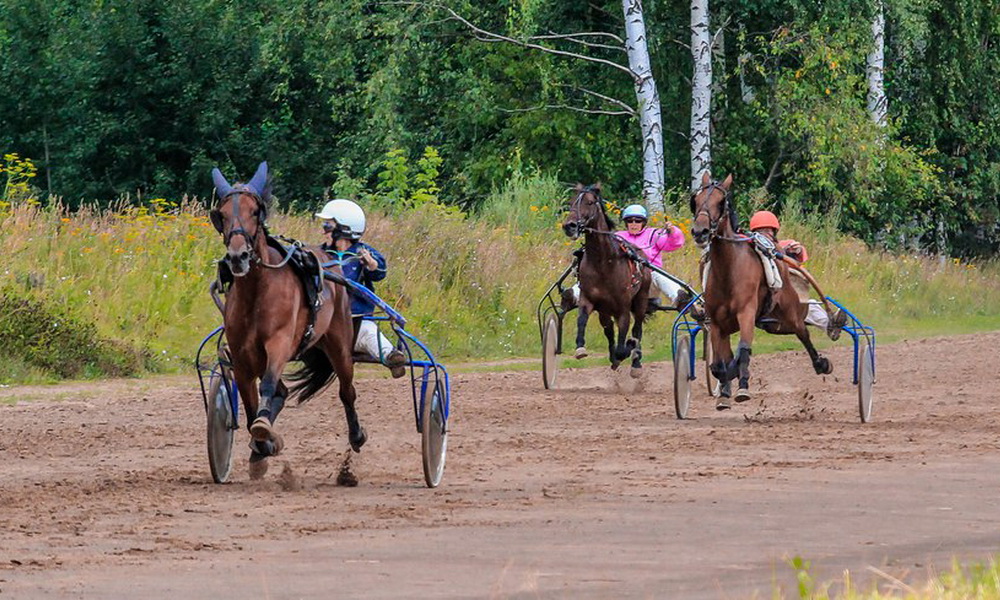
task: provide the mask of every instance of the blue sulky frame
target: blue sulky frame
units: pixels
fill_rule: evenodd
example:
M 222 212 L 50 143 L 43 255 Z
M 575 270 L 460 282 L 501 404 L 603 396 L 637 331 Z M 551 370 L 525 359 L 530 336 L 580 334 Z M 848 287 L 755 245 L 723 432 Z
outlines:
M 853 345 L 852 384 L 859 386 L 860 413 L 862 422 L 869 422 L 871 407 L 870 385 L 874 382 L 875 373 L 876 335 L 874 328 L 866 325 L 838 301 L 828 296 L 826 300 L 841 310 L 848 318 L 848 323 L 841 329 L 851 336 Z M 676 356 L 678 349 L 678 338 L 686 334 L 689 346 L 687 357 L 689 361 L 687 372 L 691 381 L 695 380 L 696 342 L 697 335 L 704 330 L 704 325 L 691 319 L 688 315 L 690 309 L 701 298 L 698 296 L 679 312 L 672 329 L 672 356 Z M 870 374 L 865 369 L 865 359 L 869 360 Z M 866 380 L 862 381 L 862 373 L 866 374 Z
M 238 423 L 235 417 L 239 415 L 238 406 L 238 393 L 235 382 L 230 376 L 231 366 L 219 354 L 222 344 L 224 326 L 219 326 L 203 339 L 196 354 L 195 365 L 198 375 L 202 396 L 206 411 L 208 410 L 208 391 L 205 384 L 205 377 L 220 376 L 229 391 L 232 412 L 234 418 L 230 429 L 238 429 Z M 218 358 L 215 362 L 206 364 L 202 362 L 201 356 L 203 351 L 214 338 L 215 352 Z
M 558 355 L 563 354 L 563 322 L 567 314 L 577 309 L 576 305 L 564 309 L 561 302 L 563 293 L 571 288 L 567 281 L 577 268 L 574 261 L 546 291 L 537 305 L 536 315 L 543 355 L 543 382 L 545 389 L 551 389 L 555 383 L 555 372 L 558 368 Z M 636 260 L 641 264 L 671 280 L 689 293 L 693 300 L 684 308 L 684 312 L 699 302 L 700 296 L 684 281 L 645 260 Z M 548 327 L 550 319 L 554 321 L 554 340 L 550 340 L 546 337 L 551 334 Z M 659 309 L 665 311 L 675 311 L 675 307 L 666 307 Z M 673 343 L 676 348 L 676 330 Z
M 423 342 L 405 329 L 406 321 L 404 317 L 369 289 L 358 283 L 328 271 L 323 271 L 326 278 L 346 286 L 351 294 L 360 295 L 372 302 L 383 313 L 362 317 L 367 320 L 388 322 L 397 337 L 399 347 L 406 354 L 411 383 L 411 394 L 416 430 L 422 434 L 427 405 L 426 399 L 433 398 L 433 390 L 438 393 L 442 425 L 441 436 L 447 435 L 447 419 L 450 414 L 450 378 L 446 367 L 437 361 L 433 354 Z M 232 366 L 221 353 L 224 327 L 220 325 L 202 340 L 196 355 L 195 363 L 206 413 L 209 401 L 205 378 L 221 377 L 229 393 L 231 415 L 230 430 L 239 429 L 239 394 L 231 374 Z M 425 474 L 429 487 L 436 487 L 443 468 L 443 449 L 439 461 L 434 463 L 436 477 L 429 475 L 425 464 Z M 202 362 L 202 352 L 213 343 L 217 359 L 213 362 Z M 377 363 L 374 358 L 355 355 L 355 362 Z M 428 458 L 425 451 L 425 463 Z

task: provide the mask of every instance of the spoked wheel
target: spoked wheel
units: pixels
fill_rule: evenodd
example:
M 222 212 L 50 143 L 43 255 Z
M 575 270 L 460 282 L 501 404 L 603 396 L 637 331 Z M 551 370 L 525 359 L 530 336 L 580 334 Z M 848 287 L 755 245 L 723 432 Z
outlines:
M 707 327 L 703 331 L 703 353 L 705 365 L 705 371 L 707 386 L 707 390 L 709 395 L 714 397 L 719 395 L 719 380 L 712 375 L 711 365 L 714 360 L 714 354 Z
M 439 385 L 429 383 L 423 395 L 421 404 L 423 413 L 421 426 L 422 434 L 422 446 L 423 466 L 426 485 L 432 489 L 440 483 L 444 471 L 447 446 L 447 434 L 444 413 L 443 401 Z
M 689 336 L 685 334 L 678 337 L 676 351 L 673 358 L 674 372 L 674 390 L 676 415 L 678 419 L 686 419 L 691 397 L 691 371 L 690 352 L 691 345 Z
M 216 483 L 225 483 L 230 476 L 232 465 L 232 451 L 235 431 L 232 426 L 234 421 L 231 405 L 230 390 L 224 379 L 219 373 L 212 375 L 209 389 L 207 411 L 207 445 L 210 468 L 213 479 Z
M 556 377 L 558 367 L 558 362 L 557 349 L 559 322 L 555 314 L 549 313 L 544 322 L 542 337 L 543 355 L 543 380 L 545 389 L 555 389 Z
M 873 398 L 872 397 L 872 386 L 874 382 L 874 350 L 871 346 L 868 337 L 862 336 L 859 342 L 859 348 L 858 381 L 857 385 L 858 389 L 859 407 L 860 418 L 862 423 L 870 423 Z

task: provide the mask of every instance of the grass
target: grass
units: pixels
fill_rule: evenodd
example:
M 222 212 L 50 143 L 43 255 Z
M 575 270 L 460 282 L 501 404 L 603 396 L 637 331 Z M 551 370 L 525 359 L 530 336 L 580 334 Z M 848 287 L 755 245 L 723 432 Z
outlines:
M 149 370 L 172 372 L 188 369 L 199 341 L 222 320 L 206 292 L 224 248 L 200 201 L 155 199 L 141 206 L 121 203 L 108 210 L 85 209 L 71 213 L 60 206 L 26 202 L 13 203 L 0 211 L 0 250 L 6 258 L 0 288 L 16 300 L 30 300 L 92 330 L 93 339 L 134 361 L 138 355 Z M 528 176 L 494 192 L 475 216 L 430 202 L 393 215 L 371 210 L 366 240 L 388 256 L 390 274 L 375 290 L 409 319 L 409 327 L 444 363 L 481 362 L 540 355 L 540 341 L 534 314 L 539 298 L 570 262 L 574 245 L 559 231 L 560 209 L 569 193 L 550 178 Z M 836 233 L 826 223 L 792 219 L 781 233 L 806 243 L 810 253 L 809 267 L 828 293 L 877 330 L 881 343 L 911 337 L 1000 329 L 1000 267 L 996 262 L 966 263 L 912 255 L 896 256 L 870 250 L 858 241 Z M 308 214 L 291 214 L 276 210 L 270 220 L 271 231 L 313 243 L 321 240 L 320 224 Z M 10 355 L 0 371 L 0 382 L 41 382 L 54 377 L 50 364 Z M 668 359 L 672 314 L 659 314 L 646 326 L 644 351 L 650 360 Z M 699 252 L 690 242 L 664 259 L 665 268 L 686 281 L 697 283 Z M 799 347 L 795 338 L 759 334 L 755 341 L 755 353 Z M 606 346 L 595 318 L 588 330 L 588 347 L 596 354 Z M 656 215 L 688 230 L 691 219 L 678 214 Z M 89 365 L 73 377 L 102 377 L 101 368 Z M 574 322 L 564 324 L 566 341 L 572 342 Z M 0 340 L 5 349 L 10 350 L 9 340 Z M 832 344 L 819 338 L 820 347 Z
M 797 556 L 788 562 L 796 572 L 797 580 L 796 594 L 788 596 L 781 590 L 775 590 L 772 597 L 776 599 L 795 597 L 805 600 L 962 600 L 970 599 L 985 600 L 1000 600 L 1000 564 L 995 557 L 983 563 L 972 563 L 965 566 L 954 560 L 950 570 L 932 577 L 922 583 L 904 582 L 878 569 L 868 569 L 876 577 L 868 586 L 861 588 L 854 581 L 849 572 L 845 572 L 842 580 L 820 584 L 814 581 L 810 571 L 811 564 Z

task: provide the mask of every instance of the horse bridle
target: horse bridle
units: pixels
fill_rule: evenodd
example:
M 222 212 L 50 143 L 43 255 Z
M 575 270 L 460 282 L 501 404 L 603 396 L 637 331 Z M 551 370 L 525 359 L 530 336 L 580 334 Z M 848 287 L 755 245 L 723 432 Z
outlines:
M 263 225 L 261 217 L 262 200 L 256 192 L 246 187 L 240 187 L 232 190 L 222 197 L 217 210 L 221 211 L 222 206 L 229 200 L 233 200 L 233 213 L 235 217 L 237 226 L 222 235 L 224 244 L 227 248 L 235 236 L 240 235 L 248 242 L 250 259 L 254 263 L 261 263 L 262 259 L 257 254 L 255 249 L 257 236 Z M 257 209 L 255 213 L 257 227 L 252 235 L 244 228 L 240 214 L 240 197 L 243 193 L 251 196 L 257 204 Z
M 728 217 L 731 222 L 731 228 L 735 233 L 738 229 L 736 221 L 735 211 L 731 201 L 732 197 L 732 191 L 724 187 L 717 181 L 712 181 L 704 186 L 695 194 L 695 198 L 703 192 L 706 192 L 705 201 L 701 207 L 697 207 L 692 221 L 696 221 L 703 214 L 707 216 L 709 220 L 709 243 L 715 239 L 733 242 L 743 242 L 747 240 L 740 238 L 732 238 L 724 236 L 718 233 L 718 229 L 722 219 Z M 723 193 L 724 199 L 718 217 L 713 219 L 711 212 L 704 205 L 716 189 Z
M 597 204 L 602 214 L 604 214 L 603 199 L 598 191 L 591 186 L 586 186 L 578 195 L 574 201 L 570 203 L 569 210 L 571 213 L 574 208 L 579 206 L 584 196 L 588 193 L 592 193 L 595 198 L 594 204 Z M 593 232 L 596 233 L 603 233 L 593 229 L 588 225 L 597 217 L 597 213 L 589 215 L 586 219 L 580 218 L 574 222 L 581 233 Z M 577 208 L 578 213 L 579 215 L 579 208 Z

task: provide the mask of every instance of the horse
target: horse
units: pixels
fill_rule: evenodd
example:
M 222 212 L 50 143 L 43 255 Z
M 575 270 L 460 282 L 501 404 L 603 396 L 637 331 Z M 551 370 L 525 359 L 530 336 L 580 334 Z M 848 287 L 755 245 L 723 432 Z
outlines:
M 731 381 L 738 376 L 738 390 L 734 398 L 738 402 L 749 400 L 749 368 L 755 326 L 771 334 L 795 334 L 806 350 L 817 374 L 832 373 L 832 362 L 819 354 L 812 343 L 804 319 L 806 310 L 792 284 L 789 269 L 783 261 L 775 261 L 783 283 L 781 288 L 770 289 L 761 259 L 754 247 L 753 238 L 740 234 L 736 212 L 732 200 L 732 174 L 720 183 L 712 179 L 707 171 L 703 176 L 701 188 L 691 196 L 690 205 L 693 215 L 692 236 L 699 248 L 707 251 L 704 276 L 704 305 L 709 324 L 709 337 L 715 359 L 709 369 L 720 382 L 720 395 L 717 405 L 718 410 L 730 409 Z M 730 336 L 738 331 L 740 336 L 735 357 L 731 347 Z
M 275 422 L 287 399 L 296 399 L 300 405 L 322 390 L 335 378 L 339 378 L 339 396 L 346 413 L 351 448 L 358 453 L 367 437 L 356 413 L 353 358 L 353 329 L 348 293 L 345 287 L 323 280 L 319 307 L 309 306 L 304 285 L 288 263 L 288 255 L 269 243 L 266 222 L 271 196 L 266 162 L 262 162 L 250 182 L 230 185 L 217 167 L 212 174 L 219 202 L 210 212 L 210 220 L 222 237 L 227 252 L 222 261 L 233 277 L 224 306 L 224 330 L 237 387 L 245 408 L 248 429 L 251 435 L 250 479 L 262 478 L 267 470 L 267 458 L 281 452 L 285 441 L 275 429 Z M 290 387 L 281 379 L 286 364 L 293 359 L 302 360 L 303 367 L 286 378 L 294 384 Z M 309 248 L 320 264 L 326 260 L 319 249 Z
M 584 234 L 584 251 L 578 267 L 578 278 L 580 285 L 579 313 L 577 323 L 577 348 L 582 349 L 585 344 L 585 329 L 590 313 L 596 310 L 608 341 L 611 366 L 614 371 L 625 358 L 632 357 L 630 374 L 637 378 L 641 373 L 641 343 L 643 324 L 646 317 L 651 279 L 651 271 L 637 259 L 642 252 L 614 234 L 615 224 L 606 212 L 599 184 L 587 186 L 578 183 L 574 188 L 575 198 L 570 204 L 567 218 L 563 225 L 564 233 L 573 240 Z M 630 321 L 634 317 L 631 337 L 627 337 Z M 618 325 L 618 338 L 616 344 L 614 327 Z

